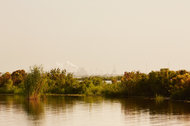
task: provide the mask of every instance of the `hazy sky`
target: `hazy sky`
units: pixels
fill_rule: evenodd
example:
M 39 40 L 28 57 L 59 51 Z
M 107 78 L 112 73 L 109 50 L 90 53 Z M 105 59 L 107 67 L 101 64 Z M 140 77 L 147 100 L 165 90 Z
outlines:
M 113 69 L 116 69 L 117 74 L 126 71 L 139 70 L 143 72 L 148 72 L 152 70 L 157 70 L 163 67 L 169 67 L 174 70 L 179 69 L 185 69 L 190 70 L 190 0 L 0 0 L 0 71 L 4 72 L 19 69 L 27 69 L 31 66 L 37 64 L 43 64 L 46 70 L 47 69 L 58 66 L 61 67 L 66 67 L 85 68 L 88 73 L 112 73 Z

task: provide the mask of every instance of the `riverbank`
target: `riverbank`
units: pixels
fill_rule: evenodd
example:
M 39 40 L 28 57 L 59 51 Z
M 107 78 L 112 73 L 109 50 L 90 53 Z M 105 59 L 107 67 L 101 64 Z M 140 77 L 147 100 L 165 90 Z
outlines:
M 92 76 L 79 78 L 75 78 L 72 73 L 67 73 L 66 70 L 57 69 L 53 69 L 47 72 L 44 72 L 42 67 L 35 66 L 31 68 L 30 72 L 27 73 L 23 70 L 19 70 L 15 71 L 11 74 L 7 72 L 1 75 L 0 76 L 0 93 L 5 94 L 3 93 L 14 94 L 23 94 L 29 97 L 33 98 L 45 94 L 61 95 L 65 96 L 71 94 L 76 96 L 79 95 L 95 96 L 118 97 L 129 97 L 133 96 L 156 97 L 158 94 L 157 100 L 161 101 L 164 99 L 161 97 L 168 97 L 174 100 L 190 100 L 190 72 L 184 70 L 174 71 L 167 69 L 160 69 L 160 71 L 153 71 L 147 74 L 138 72 L 125 72 L 123 76 L 114 76 L 110 77 L 98 76 Z M 112 83 L 106 83 L 106 80 L 111 80 Z
M 42 96 L 72 96 L 83 97 L 87 95 L 82 94 L 45 94 Z
M 167 101 L 175 102 L 179 102 L 190 103 L 190 100 L 176 100 L 169 97 L 162 97 L 162 100 L 158 100 L 157 97 L 153 97 L 139 96 L 114 96 L 116 97 L 110 96 L 97 95 L 93 95 L 77 94 L 42 94 L 41 96 L 42 98 L 50 96 L 57 97 L 55 96 L 64 97 L 99 97 L 111 99 L 136 99 L 138 102 L 138 98 L 140 100 L 144 100 L 142 99 L 147 100 L 154 101 L 158 103 L 161 103 Z M 0 94 L 0 96 L 22 96 L 22 97 L 25 95 L 19 94 Z

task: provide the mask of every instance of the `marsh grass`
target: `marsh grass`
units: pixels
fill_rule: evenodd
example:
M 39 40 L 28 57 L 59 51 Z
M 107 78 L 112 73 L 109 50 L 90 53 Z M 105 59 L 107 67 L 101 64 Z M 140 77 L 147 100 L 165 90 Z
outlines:
M 24 84 L 25 88 L 25 93 L 28 99 L 33 100 L 35 100 L 39 98 L 43 91 L 43 89 L 45 86 L 46 80 L 45 76 L 43 72 L 43 68 L 41 67 L 35 66 L 31 68 L 31 72 L 28 75 L 26 79 Z

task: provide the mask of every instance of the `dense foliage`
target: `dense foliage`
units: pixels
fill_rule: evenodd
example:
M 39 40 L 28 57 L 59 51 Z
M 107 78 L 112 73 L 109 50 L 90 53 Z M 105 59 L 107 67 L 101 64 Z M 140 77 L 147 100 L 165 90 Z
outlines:
M 67 73 L 66 70 L 62 70 L 58 68 L 57 69 L 53 69 L 48 72 L 43 72 L 42 67 L 33 66 L 28 74 L 23 70 L 18 70 L 11 73 L 7 72 L 0 75 L 0 93 L 25 94 L 30 97 L 37 97 L 41 94 L 77 94 L 94 95 L 117 96 L 127 97 L 128 96 L 143 96 L 152 97 L 159 96 L 170 97 L 174 99 L 183 100 L 190 100 L 190 72 L 186 71 L 187 70 L 172 71 L 168 69 L 162 69 L 159 71 L 153 71 L 148 74 L 137 72 L 125 72 L 123 76 L 107 77 L 98 76 L 94 76 L 79 78 L 75 78 L 72 73 Z M 106 82 L 110 81 L 111 83 Z

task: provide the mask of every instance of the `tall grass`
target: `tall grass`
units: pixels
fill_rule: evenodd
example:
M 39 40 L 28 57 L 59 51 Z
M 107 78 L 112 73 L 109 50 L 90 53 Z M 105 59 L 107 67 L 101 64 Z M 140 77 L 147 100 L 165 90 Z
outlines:
M 35 99 L 39 98 L 42 92 L 43 92 L 43 88 L 45 87 L 46 80 L 45 73 L 44 75 L 42 67 L 35 66 L 30 69 L 30 73 L 28 74 L 24 83 L 25 89 L 25 93 L 28 99 Z

